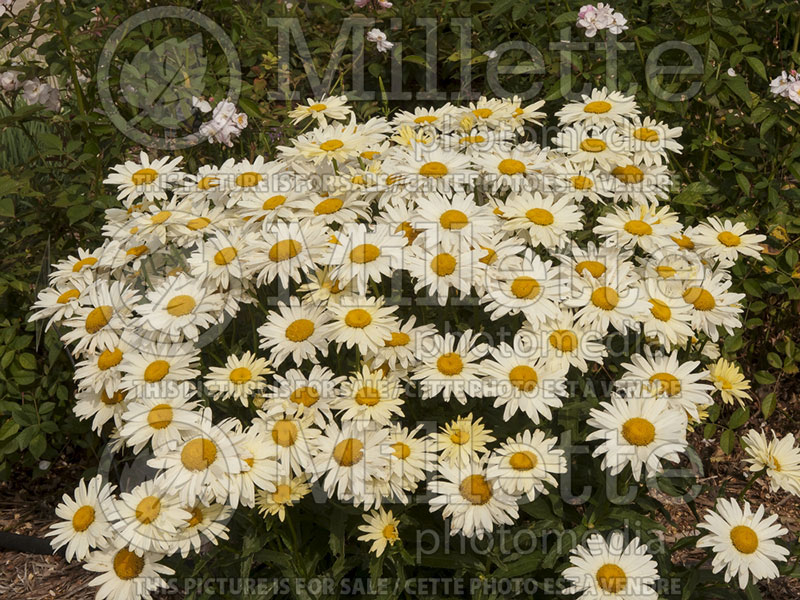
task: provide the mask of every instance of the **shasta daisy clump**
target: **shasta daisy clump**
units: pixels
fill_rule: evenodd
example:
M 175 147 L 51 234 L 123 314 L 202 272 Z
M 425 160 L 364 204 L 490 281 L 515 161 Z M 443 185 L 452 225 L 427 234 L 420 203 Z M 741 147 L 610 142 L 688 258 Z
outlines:
M 140 157 L 114 167 L 106 180 L 122 204 L 106 211 L 103 245 L 57 262 L 32 316 L 56 327 L 77 360 L 75 414 L 108 439 L 118 461 L 146 455 L 148 479 L 127 488 L 99 475 L 63 499 L 52 541 L 95 573 L 99 598 L 149 598 L 182 557 L 227 540 L 233 511 L 247 511 L 280 527 L 322 501 L 355 506 L 364 514 L 352 542 L 378 555 L 394 555 L 415 538 L 404 533 L 409 512 L 430 510 L 451 533 L 480 538 L 531 519 L 524 507 L 557 489 L 570 464 L 558 422 L 559 413 L 587 397 L 586 386 L 613 373 L 611 385 L 585 412 L 587 433 L 570 443 L 588 445 L 595 463 L 610 476 L 629 474 L 638 486 L 681 460 L 688 450 L 687 430 L 703 422 L 715 403 L 746 402 L 747 383 L 729 363 L 711 363 L 706 347 L 741 327 L 741 298 L 732 269 L 738 261 L 759 259 L 761 237 L 741 224 L 714 218 L 689 228 L 669 206 L 669 155 L 681 153 L 680 130 L 640 112 L 634 98 L 600 88 L 557 111 L 559 130 L 542 144 L 531 141 L 527 131 L 547 119 L 540 103 L 484 98 L 463 107 L 448 105 L 359 122 L 343 96 L 310 99 L 290 114 L 308 128 L 270 158 L 259 156 L 183 172 L 180 157 Z M 659 565 L 637 537 L 626 543 L 614 528 L 598 521 L 595 533 L 557 566 L 580 597 L 653 598 Z M 734 503 L 701 524 L 717 570 L 741 584 L 778 574 L 773 562 L 786 558 L 773 539 L 782 531 L 772 518 Z M 788 473 L 775 463 L 785 455 L 753 434 L 750 464 L 770 466 L 775 484 L 796 494 L 796 456 Z M 622 357 L 614 343 L 627 339 Z

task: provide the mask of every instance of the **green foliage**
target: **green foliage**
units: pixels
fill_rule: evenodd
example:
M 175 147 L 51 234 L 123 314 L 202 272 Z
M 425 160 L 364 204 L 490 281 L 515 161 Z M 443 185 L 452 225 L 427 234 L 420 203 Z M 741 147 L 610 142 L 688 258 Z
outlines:
M 703 434 L 718 437 L 725 453 L 736 448 L 739 431 L 754 415 L 766 420 L 780 412 L 789 388 L 798 383 L 800 291 L 800 109 L 789 100 L 771 95 L 768 80 L 799 64 L 800 15 L 795 2 L 772 0 L 655 0 L 614 4 L 629 19 L 630 29 L 613 42 L 600 33 L 587 48 L 565 58 L 556 43 L 565 31 L 576 42 L 588 42 L 574 26 L 579 2 L 549 2 L 433 0 L 397 1 L 390 10 L 357 9 L 344 0 L 310 1 L 287 11 L 282 3 L 206 2 L 201 11 L 224 28 L 236 46 L 244 79 L 239 105 L 250 117 L 250 125 L 232 149 L 204 144 L 181 151 L 187 170 L 198 164 L 273 153 L 276 145 L 297 132 L 287 125 L 288 95 L 313 96 L 312 83 L 322 77 L 331 58 L 330 93 L 349 91 L 356 67 L 363 61 L 365 88 L 374 92 L 374 101 L 355 103 L 361 117 L 434 101 L 430 92 L 446 92 L 448 101 L 469 101 L 468 93 L 491 95 L 499 86 L 521 94 L 535 82 L 550 114 L 565 92 L 590 84 L 635 91 L 643 113 L 682 127 L 684 151 L 670 167 L 680 175 L 670 201 L 688 225 L 710 215 L 740 220 L 769 237 L 764 262 L 737 266 L 733 276 L 747 295 L 744 330 L 724 340 L 723 353 L 741 363 L 759 396 L 747 408 L 713 407 Z M 0 42 L 11 63 L 27 77 L 53 78 L 61 86 L 63 107 L 58 114 L 0 94 L 0 236 L 0 478 L 8 477 L 13 466 L 41 475 L 40 461 L 53 461 L 70 451 L 93 452 L 99 443 L 73 415 L 72 363 L 55 333 L 25 323 L 50 263 L 98 240 L 103 210 L 116 202 L 101 182 L 110 167 L 141 149 L 116 130 L 99 108 L 97 65 L 104 42 L 124 19 L 151 5 L 144 2 L 35 2 L 12 18 L 0 16 Z M 320 504 L 314 507 L 315 521 L 282 524 L 237 512 L 230 537 L 238 542 L 197 558 L 187 576 L 329 577 L 338 584 L 358 576 L 397 579 L 443 575 L 491 578 L 550 575 L 570 547 L 544 547 L 518 554 L 460 548 L 453 537 L 450 548 L 418 553 L 399 544 L 381 559 L 369 559 L 363 544 L 354 544 L 360 511 Z M 595 489 L 585 505 L 573 506 L 547 496 L 525 507 L 527 528 L 536 536 L 546 531 L 550 542 L 562 532 L 583 533 L 601 522 L 611 528 L 626 525 L 649 542 L 655 540 L 655 517 L 665 509 L 640 486 L 622 480 L 614 495 L 632 494 L 631 504 L 613 505 L 605 488 Z M 709 571 L 672 566 L 668 554 L 693 545 L 695 537 L 687 537 L 657 556 L 665 576 L 679 577 L 685 585 L 675 598 L 760 598 L 754 585 L 741 593 L 710 579 Z M 354 15 L 374 19 L 400 50 L 401 79 L 393 81 L 389 54 L 378 54 L 371 43 L 354 52 L 351 40 L 337 41 L 343 20 Z M 177 36 L 188 32 L 156 22 L 132 33 L 122 48 L 130 57 L 167 39 L 160 27 Z M 288 63 L 282 55 L 275 18 L 296 17 L 313 61 L 306 64 L 293 38 Z M 228 86 L 226 62 L 207 46 L 208 64 L 200 86 L 208 96 L 224 97 Z M 662 55 L 659 64 L 684 65 L 690 73 L 655 73 L 646 66 L 662 43 L 676 40 L 688 43 L 700 58 L 695 66 L 686 52 L 671 49 Z M 402 532 L 441 531 L 441 517 L 419 506 L 402 513 Z M 581 436 L 590 395 L 559 413 L 557 426 L 565 432 Z M 575 457 L 573 491 L 603 479 L 586 455 Z M 538 55 L 514 48 L 498 57 L 504 74 L 492 79 L 492 62 L 482 53 L 519 40 L 536 46 Z M 663 493 L 682 496 L 694 478 L 676 477 L 659 481 Z M 143 76 L 134 59 L 129 70 L 112 74 L 111 86 Z M 267 588 L 245 597 L 285 597 L 282 588 Z M 192 598 L 227 597 L 214 589 L 189 593 Z M 435 29 L 435 62 L 425 55 Z M 390 99 L 395 88 L 412 94 L 405 100 Z M 324 596 L 293 590 L 297 598 Z M 616 67 L 610 71 L 609 52 L 616 52 Z M 35 48 L 41 60 L 29 59 Z

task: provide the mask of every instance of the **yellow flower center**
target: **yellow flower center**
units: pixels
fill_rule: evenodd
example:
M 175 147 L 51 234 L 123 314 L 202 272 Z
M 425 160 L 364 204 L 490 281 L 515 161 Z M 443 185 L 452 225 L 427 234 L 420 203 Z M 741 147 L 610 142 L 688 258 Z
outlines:
M 273 501 L 278 504 L 288 504 L 291 500 L 291 489 L 289 485 L 285 484 L 279 484 L 276 489 L 272 496 Z
M 464 479 L 459 486 L 459 490 L 462 497 L 469 502 L 475 505 L 483 505 L 490 501 L 492 495 L 491 488 L 483 475 L 478 474 L 471 475 Z
M 690 250 L 694 248 L 694 243 L 689 237 L 685 235 L 681 235 L 681 237 L 670 236 L 672 241 L 673 241 L 681 248 L 686 250 Z
M 371 160 L 375 158 L 374 157 L 378 155 L 380 153 L 377 151 L 365 151 L 361 153 L 360 154 L 361 157 L 367 160 Z
M 521 471 L 525 471 L 533 469 L 537 464 L 538 460 L 536 455 L 529 451 L 518 451 L 511 455 L 509 459 L 509 464 L 514 470 Z
M 677 274 L 677 270 L 671 266 L 665 265 L 660 265 L 655 268 L 658 275 L 663 278 L 667 279 L 673 277 Z
M 415 118 L 414 122 L 418 124 L 428 124 L 436 121 L 438 117 L 431 115 L 423 115 Z
M 249 382 L 252 378 L 252 372 L 248 368 L 244 367 L 237 367 L 230 372 L 229 378 L 231 382 L 238 385 L 243 384 Z
M 295 444 L 299 432 L 297 426 L 292 421 L 284 420 L 278 420 L 275 424 L 272 430 L 272 434 L 273 442 L 283 447 L 289 447 Z
M 499 163 L 498 168 L 499 172 L 505 175 L 523 174 L 527 171 L 524 163 L 518 160 L 512 159 L 504 159 Z
M 711 293 L 700 287 L 690 287 L 683 293 L 683 297 L 686 302 L 693 305 L 696 310 L 705 311 L 713 310 L 715 308 L 716 304 L 715 300 Z
M 297 389 L 292 392 L 289 399 L 296 404 L 302 405 L 306 407 L 312 407 L 319 399 L 320 395 L 317 389 L 313 387 L 306 386 Z
M 393 455 L 397 458 L 401 460 L 405 460 L 410 455 L 411 451 L 410 447 L 406 444 L 402 442 L 397 442 L 392 445 L 393 451 Z
M 384 347 L 393 347 L 406 346 L 410 341 L 410 336 L 403 332 L 392 332 L 390 339 L 384 340 Z
M 641 236 L 646 235 L 651 235 L 653 231 L 651 226 L 647 223 L 641 220 L 634 219 L 627 222 L 624 226 L 625 231 L 633 235 Z
M 287 339 L 293 342 L 301 342 L 309 338 L 315 332 L 315 326 L 314 322 L 308 319 L 298 319 L 294 321 L 286 328 L 285 335 Z
M 562 352 L 572 352 L 578 347 L 578 339 L 576 334 L 570 330 L 560 329 L 552 332 L 549 337 L 549 342 L 551 346 Z
M 437 359 L 437 369 L 443 374 L 449 376 L 454 376 L 459 374 L 463 369 L 463 362 L 459 354 L 453 352 L 444 354 Z
M 170 218 L 172 214 L 170 211 L 163 210 L 151 216 L 151 223 L 156 225 L 161 224 L 165 222 Z
M 113 562 L 114 571 L 119 578 L 126 581 L 133 579 L 140 575 L 144 568 L 144 559 L 128 549 L 124 548 L 118 551 L 115 556 Z
M 597 153 L 604 151 L 607 147 L 606 143 L 602 139 L 592 138 L 587 138 L 580 143 L 580 149 L 586 152 Z
M 332 214 L 340 210 L 343 206 L 343 202 L 340 198 L 332 197 L 323 200 L 316 205 L 314 209 L 315 215 L 325 215 Z
M 291 259 L 298 255 L 302 248 L 301 242 L 291 239 L 286 240 L 281 240 L 275 243 L 270 249 L 268 255 L 273 262 L 281 262 L 285 260 Z
M 644 177 L 644 172 L 634 165 L 628 165 L 626 166 L 617 166 L 612 170 L 612 174 L 623 183 L 630 184 L 639 183 L 643 181 Z
M 479 135 L 473 136 L 466 136 L 459 139 L 459 144 L 465 144 L 470 143 L 468 144 L 482 143 L 486 141 L 486 137 Z
M 727 247 L 735 247 L 741 244 L 741 238 L 737 235 L 731 232 L 725 231 L 719 233 L 717 237 L 718 241 Z
M 419 170 L 419 174 L 423 176 L 435 178 L 441 178 L 448 174 L 447 166 L 440 162 L 436 161 L 431 161 L 422 165 Z
M 101 400 L 105 405 L 112 406 L 116 405 L 123 401 L 126 395 L 126 391 L 116 391 L 109 397 L 105 389 L 101 391 Z
M 334 447 L 333 456 L 338 464 L 345 467 L 350 467 L 358 463 L 363 458 L 363 443 L 359 440 L 355 438 L 349 438 L 340 442 Z
M 484 108 L 475 108 L 472 112 L 476 117 L 484 119 L 489 118 L 493 113 L 492 109 Z
M 173 419 L 173 411 L 171 406 L 167 404 L 158 404 L 149 411 L 147 419 L 150 427 L 158 430 L 163 429 L 170 425 Z
M 273 210 L 284 204 L 287 200 L 286 196 L 282 195 L 274 195 L 263 202 L 262 206 L 262 210 Z
M 98 358 L 97 365 L 99 369 L 104 371 L 116 366 L 121 362 L 123 355 L 122 351 L 118 348 L 113 349 L 115 350 L 106 350 L 102 352 Z
M 337 150 L 343 147 L 343 142 L 338 139 L 333 139 L 324 142 L 319 145 L 320 149 L 326 152 L 329 152 Z
M 214 176 L 206 176 L 198 181 L 197 186 L 199 190 L 207 191 L 211 189 L 219 186 L 218 178 Z
M 85 328 L 88 334 L 92 334 L 96 333 L 106 326 L 113 314 L 113 308 L 107 305 L 103 305 L 95 308 L 88 314 L 85 320 Z
M 365 386 L 360 388 L 355 395 L 356 404 L 368 406 L 374 406 L 380 402 L 380 393 L 378 389 L 369 386 Z
M 260 173 L 248 171 L 240 174 L 235 178 L 235 185 L 242 187 L 253 187 L 257 185 L 261 182 L 263 178 Z
M 676 377 L 669 373 L 663 372 L 653 374 L 649 379 L 650 384 L 659 383 L 659 393 L 665 393 L 669 396 L 674 396 L 680 394 L 681 390 L 681 382 Z
M 74 514 L 72 520 L 72 526 L 75 531 L 80 532 L 86 531 L 95 520 L 95 510 L 92 506 L 84 505 L 79 508 Z
M 196 304 L 195 300 L 190 295 L 178 295 L 169 300 L 166 309 L 169 314 L 176 317 L 184 316 L 190 313 L 195 308 Z
M 185 468 L 191 471 L 202 471 L 206 469 L 215 462 L 217 455 L 217 446 L 210 440 L 202 437 L 188 441 L 181 452 L 181 461 Z
M 385 526 L 382 530 L 382 536 L 386 539 L 391 543 L 397 540 L 399 536 L 397 529 L 395 525 L 390 523 Z
M 454 229 L 459 230 L 465 227 L 469 222 L 467 215 L 461 211 L 456 209 L 450 209 L 441 214 L 439 221 L 441 226 L 445 229 L 452 230 Z
M 363 309 L 358 308 L 356 309 L 352 309 L 345 315 L 345 324 L 350 327 L 362 329 L 371 324 L 372 320 L 370 313 Z
M 653 442 L 655 435 L 655 427 L 651 422 L 643 418 L 635 417 L 626 421 L 623 425 L 622 430 L 622 434 L 625 440 L 632 445 L 639 446 L 646 446 Z
M 550 211 L 540 208 L 534 208 L 527 210 L 525 214 L 529 221 L 540 226 L 548 226 L 554 223 L 554 216 Z
M 593 101 L 586 104 L 583 109 L 585 113 L 601 114 L 609 112 L 612 108 L 612 106 L 609 102 L 603 101 Z
M 457 445 L 461 445 L 465 444 L 469 441 L 470 437 L 469 431 L 465 430 L 457 430 L 452 431 L 450 438 L 451 442 Z
M 480 262 L 484 264 L 489 265 L 493 264 L 497 257 L 496 251 L 491 248 L 483 246 L 479 246 L 488 253 L 485 256 L 479 259 L 479 263 Z
M 317 112 L 319 112 L 324 110 L 328 107 L 323 103 L 315 103 L 310 106 L 309 105 L 309 110 Z
M 155 383 L 160 381 L 169 373 L 170 365 L 166 360 L 158 359 L 149 364 L 145 369 L 144 374 L 144 380 L 148 383 Z
M 450 253 L 441 253 L 432 258 L 430 265 L 432 270 L 440 277 L 448 276 L 454 272 L 456 268 L 456 260 Z
M 604 286 L 594 290 L 591 295 L 591 302 L 597 307 L 603 310 L 610 311 L 614 309 L 619 304 L 619 296 L 616 290 L 610 287 Z
M 80 292 L 76 289 L 70 289 L 59 295 L 58 300 L 57 298 L 57 303 L 61 304 L 65 304 L 71 300 L 80 297 Z
M 355 247 L 350 253 L 350 257 L 351 261 L 357 264 L 362 264 L 374 261 L 380 256 L 381 252 L 379 248 L 372 244 L 362 244 Z
M 534 391 L 538 383 L 538 376 L 536 371 L 528 365 L 518 365 L 511 369 L 509 376 L 509 380 L 514 387 L 519 391 L 528 393 Z
M 195 527 L 201 523 L 202 523 L 204 516 L 202 510 L 199 506 L 197 506 L 187 510 L 187 512 L 190 512 L 191 516 L 186 522 L 188 527 L 191 528 Z
M 147 496 L 139 502 L 135 510 L 135 515 L 138 521 L 145 525 L 153 522 L 157 518 L 160 513 L 161 507 L 161 502 L 159 498 L 155 496 Z
M 643 127 L 637 129 L 633 132 L 633 136 L 637 139 L 647 142 L 656 142 L 659 140 L 659 136 L 658 132 L 652 129 Z
M 233 261 L 237 257 L 238 253 L 237 249 L 233 247 L 227 247 L 218 251 L 215 255 L 213 259 L 216 265 L 221 266 L 227 265 Z
M 671 310 L 667 304 L 660 300 L 656 299 L 651 299 L 648 301 L 652 304 L 650 311 L 653 317 L 663 322 L 668 322 L 671 318 Z
M 736 549 L 743 554 L 752 554 L 757 550 L 759 543 L 758 536 L 752 528 L 744 525 L 739 525 L 732 528 L 730 532 L 730 537 L 733 544 Z
M 540 285 L 536 279 L 526 276 L 521 276 L 516 278 L 515 278 L 510 287 L 512 294 L 519 299 L 533 299 L 540 293 Z
M 137 246 L 131 248 L 126 251 L 126 255 L 131 256 L 139 257 L 146 253 L 149 249 L 147 245 L 144 244 Z
M 602 263 L 598 261 L 582 261 L 576 264 L 575 271 L 582 276 L 584 271 L 588 271 L 591 276 L 595 278 L 601 277 L 606 271 L 606 266 Z
M 608 563 L 601 566 L 596 573 L 596 577 L 598 586 L 608 593 L 615 594 L 621 591 L 626 587 L 627 579 L 625 572 L 618 565 Z
M 91 266 L 97 263 L 97 258 L 91 256 L 80 260 L 75 263 L 72 268 L 72 272 L 79 272 L 86 266 Z
M 578 190 L 584 190 L 593 188 L 594 184 L 592 180 L 587 177 L 583 176 L 573 176 L 571 179 L 574 188 Z
M 154 182 L 158 175 L 157 171 L 151 168 L 142 168 L 133 173 L 131 177 L 132 183 L 135 185 L 144 185 L 149 184 Z
M 211 221 L 205 217 L 198 217 L 188 221 L 187 228 L 193 231 L 197 231 L 203 229 L 209 225 Z

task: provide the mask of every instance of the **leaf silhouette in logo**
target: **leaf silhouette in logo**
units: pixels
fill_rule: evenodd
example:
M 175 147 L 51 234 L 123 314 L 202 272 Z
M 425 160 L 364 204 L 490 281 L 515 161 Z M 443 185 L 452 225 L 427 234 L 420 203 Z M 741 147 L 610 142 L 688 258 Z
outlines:
M 202 96 L 203 80 L 207 66 L 207 60 L 203 50 L 203 41 L 202 34 L 198 33 L 185 40 L 170 38 L 153 47 L 145 46 L 138 51 L 131 61 L 124 64 L 120 74 L 120 86 L 122 94 L 126 101 L 140 110 L 138 120 L 148 118 L 159 125 L 168 128 L 176 128 L 191 115 L 191 96 Z

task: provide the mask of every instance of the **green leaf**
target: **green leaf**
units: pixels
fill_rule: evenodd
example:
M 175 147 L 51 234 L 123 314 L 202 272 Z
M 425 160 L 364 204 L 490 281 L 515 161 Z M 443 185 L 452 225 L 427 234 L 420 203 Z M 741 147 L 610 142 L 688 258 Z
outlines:
M 763 63 L 759 58 L 752 56 L 747 56 L 746 59 L 747 62 L 750 66 L 763 80 L 767 81 L 768 79 L 766 69 Z
M 729 454 L 733 450 L 735 443 L 736 437 L 735 432 L 731 429 L 726 429 L 723 433 L 720 439 L 720 446 L 725 454 Z
M 0 198 L 0 217 L 15 217 L 15 208 L 13 199 L 7 196 Z
M 775 392 L 771 392 L 765 396 L 761 403 L 761 411 L 765 419 L 769 418 L 769 417 L 775 410 L 777 401 Z
M 30 442 L 29 448 L 34 458 L 39 459 L 44 453 L 47 447 L 47 442 L 44 434 L 40 432 L 35 436 L 33 438 Z
M 71 207 L 67 210 L 67 216 L 71 225 L 83 219 L 93 213 L 93 208 L 89 205 L 81 204 L 83 205 L 75 205 Z
M 746 423 L 749 419 L 750 414 L 749 412 L 749 408 L 745 407 L 740 407 L 733 413 L 727 425 L 732 429 L 736 429 L 740 427 Z
M 18 360 L 21 366 L 26 369 L 30 370 L 34 370 L 37 364 L 34 355 L 30 353 L 24 353 L 18 356 Z
M 752 98 L 750 90 L 749 90 L 745 81 L 742 77 L 737 76 L 737 77 L 726 78 L 725 83 L 739 98 L 743 100 L 748 107 L 752 104 Z

